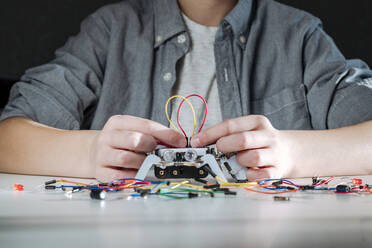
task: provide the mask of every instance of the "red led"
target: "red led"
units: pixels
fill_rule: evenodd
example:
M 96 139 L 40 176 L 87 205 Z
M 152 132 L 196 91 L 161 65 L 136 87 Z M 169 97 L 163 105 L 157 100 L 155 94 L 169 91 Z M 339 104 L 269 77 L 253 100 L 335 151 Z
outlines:
M 362 185 L 363 181 L 362 183 L 362 179 L 355 178 L 353 179 L 352 180 L 353 185 Z
M 15 191 L 23 191 L 24 190 L 24 186 L 20 184 L 14 184 L 14 186 L 13 186 Z

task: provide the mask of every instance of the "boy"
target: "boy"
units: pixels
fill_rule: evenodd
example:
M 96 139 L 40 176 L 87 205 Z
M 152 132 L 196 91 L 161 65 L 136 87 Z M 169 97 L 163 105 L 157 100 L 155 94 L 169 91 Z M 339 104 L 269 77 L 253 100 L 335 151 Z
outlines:
M 80 34 L 69 40 L 65 46 L 56 52 L 56 59 L 48 64 L 29 70 L 13 88 L 9 102 L 2 115 L 0 126 L 0 170 L 4 172 L 82 177 L 95 177 L 101 181 L 134 176 L 145 157 L 145 153 L 153 150 L 159 141 L 178 147 L 184 147 L 186 142 L 183 136 L 169 128 L 163 112 L 164 103 L 171 94 L 197 93 L 207 98 L 210 110 L 209 128 L 192 138 L 192 146 L 197 147 L 215 143 L 221 152 L 237 152 L 238 163 L 249 168 L 246 176 L 251 180 L 273 177 L 301 177 L 319 175 L 367 174 L 372 172 L 372 105 L 372 74 L 367 65 L 357 60 L 347 61 L 322 29 L 320 20 L 308 14 L 269 0 L 126 0 L 120 3 L 102 8 L 83 22 Z M 172 108 L 172 120 L 176 117 Z

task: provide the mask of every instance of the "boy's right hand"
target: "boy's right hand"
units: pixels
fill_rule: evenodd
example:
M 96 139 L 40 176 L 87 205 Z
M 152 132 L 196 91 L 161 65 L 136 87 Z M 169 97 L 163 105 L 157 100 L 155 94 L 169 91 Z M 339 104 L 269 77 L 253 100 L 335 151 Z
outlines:
M 157 146 L 159 141 L 174 147 L 186 147 L 186 138 L 179 133 L 159 123 L 149 120 L 131 116 L 121 115 L 117 115 L 111 117 L 104 126 L 103 130 L 99 131 L 93 141 L 90 151 L 90 159 L 91 163 L 95 168 L 95 177 L 102 182 L 108 182 L 112 180 L 123 178 L 134 178 L 139 168 L 146 157 L 145 153 L 153 151 Z

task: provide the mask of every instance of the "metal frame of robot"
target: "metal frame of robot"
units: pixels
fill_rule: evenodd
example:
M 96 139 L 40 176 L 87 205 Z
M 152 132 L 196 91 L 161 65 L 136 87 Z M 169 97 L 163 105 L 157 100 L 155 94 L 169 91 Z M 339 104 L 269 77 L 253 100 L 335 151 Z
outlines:
M 236 154 L 232 154 L 230 155 L 219 152 L 214 148 L 208 147 L 202 148 L 159 148 L 147 155 L 138 172 L 135 178 L 137 179 L 144 180 L 153 166 L 164 169 L 170 166 L 194 166 L 198 168 L 208 165 L 213 175 L 226 182 L 231 181 L 246 181 L 246 174 L 247 168 L 240 166 L 236 160 Z M 180 161 L 179 156 L 181 153 L 183 161 Z

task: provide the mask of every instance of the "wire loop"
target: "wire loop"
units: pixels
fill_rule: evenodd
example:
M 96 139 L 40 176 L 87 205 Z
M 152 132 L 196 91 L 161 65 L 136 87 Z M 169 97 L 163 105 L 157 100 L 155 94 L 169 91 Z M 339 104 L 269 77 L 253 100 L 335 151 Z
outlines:
M 170 118 L 168 112 L 168 105 L 171 100 L 175 98 L 180 98 L 187 102 L 191 109 L 193 114 L 193 128 L 191 138 L 194 135 L 195 131 L 196 124 L 196 120 L 195 111 L 193 106 L 190 101 L 186 98 L 182 96 L 176 95 L 171 97 L 170 97 L 167 101 L 165 105 L 165 110 L 166 116 L 170 124 L 176 131 L 180 133 L 180 132 L 177 128 L 173 123 Z M 186 138 L 187 137 L 184 131 L 183 132 Z
M 186 100 L 187 99 L 191 97 L 197 97 L 201 99 L 204 103 L 205 108 L 205 112 L 203 121 L 198 131 L 199 134 L 205 123 L 208 111 L 207 104 L 206 100 L 201 96 L 197 94 L 192 94 L 186 97 Z M 187 136 L 184 130 L 181 125 L 179 120 L 179 116 L 180 110 L 185 100 L 185 99 L 183 99 L 178 108 L 177 113 L 177 123 L 179 127 L 185 136 L 187 137 Z

